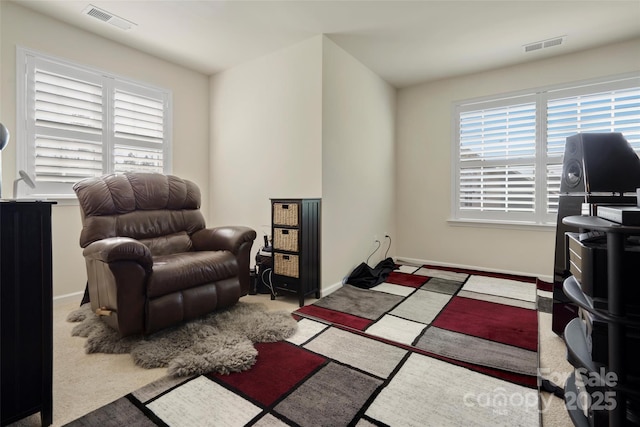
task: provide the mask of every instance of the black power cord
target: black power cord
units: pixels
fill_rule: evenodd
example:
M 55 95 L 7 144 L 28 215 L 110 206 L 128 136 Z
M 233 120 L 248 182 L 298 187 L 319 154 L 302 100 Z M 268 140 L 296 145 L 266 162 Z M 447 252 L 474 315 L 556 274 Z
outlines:
M 381 242 L 380 241 L 376 239 L 374 243 L 377 243 L 378 246 L 376 248 L 369 256 L 366 261 L 366 264 L 370 263 L 369 262 L 369 260 L 374 253 L 377 252 L 378 248 L 379 250 L 381 246 Z
M 564 399 L 564 389 L 557 385 L 546 379 L 542 379 L 541 382 L 541 389 L 545 391 L 549 392 L 562 399 Z
M 390 236 L 388 235 L 384 235 L 386 236 L 384 237 L 389 239 L 389 244 L 385 253 L 385 260 L 388 256 L 388 253 L 390 249 L 392 242 L 392 240 Z

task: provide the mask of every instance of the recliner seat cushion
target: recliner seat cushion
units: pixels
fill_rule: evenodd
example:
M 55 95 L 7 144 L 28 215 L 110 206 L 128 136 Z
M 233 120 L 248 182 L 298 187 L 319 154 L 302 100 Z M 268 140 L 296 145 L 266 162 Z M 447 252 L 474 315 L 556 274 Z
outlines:
M 234 255 L 228 251 L 198 251 L 156 256 L 153 260 L 153 272 L 150 276 L 147 286 L 147 297 L 154 298 L 176 292 L 196 286 L 215 282 L 237 276 L 239 271 L 237 261 Z

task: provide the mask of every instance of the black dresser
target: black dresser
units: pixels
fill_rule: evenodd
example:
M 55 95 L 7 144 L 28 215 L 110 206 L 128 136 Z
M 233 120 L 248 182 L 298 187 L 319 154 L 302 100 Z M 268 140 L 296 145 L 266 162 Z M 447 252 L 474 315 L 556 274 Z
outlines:
M 53 345 L 52 328 L 52 282 L 51 215 L 52 205 L 56 202 L 0 200 L 0 411 L 1 425 L 6 425 L 36 413 L 40 412 L 42 426 L 52 425 L 52 349 Z

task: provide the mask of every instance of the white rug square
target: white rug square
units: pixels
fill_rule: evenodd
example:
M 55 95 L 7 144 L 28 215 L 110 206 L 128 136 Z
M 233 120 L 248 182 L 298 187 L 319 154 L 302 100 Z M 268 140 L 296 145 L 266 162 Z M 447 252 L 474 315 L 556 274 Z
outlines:
M 293 336 L 285 340 L 297 345 L 301 345 L 328 327 L 328 325 L 323 323 L 312 320 L 306 318 L 302 318 L 298 323 L 298 328 Z
M 398 272 L 400 272 L 410 274 L 414 273 L 414 272 L 420 268 L 419 266 L 403 265 L 402 265 L 398 268 L 393 271 Z
M 267 414 L 260 419 L 252 426 L 257 427 L 287 427 L 288 425 L 271 414 Z
M 467 291 L 462 289 L 457 296 L 490 302 L 522 308 L 536 310 L 536 303 L 528 301 L 487 294 Z
M 376 286 L 370 289 L 376 291 L 383 292 L 395 295 L 402 296 L 408 296 L 416 289 L 408 286 L 405 286 L 383 282 Z
M 553 298 L 553 292 L 551 291 L 547 291 L 539 289 L 537 291 L 537 295 L 541 297 L 548 298 Z
M 484 276 L 472 275 L 463 286 L 462 290 L 484 294 L 493 295 L 536 303 L 536 284 L 506 279 Z
M 539 427 L 538 394 L 536 390 L 523 387 L 432 358 L 417 354 L 412 354 L 367 410 L 365 415 L 388 425 L 417 426 L 427 425 L 440 426 L 508 426 Z
M 443 270 L 433 269 L 423 267 L 414 272 L 414 274 L 431 277 L 435 277 L 443 279 L 455 281 L 462 282 L 467 279 L 469 275 L 465 273 L 460 273 Z
M 371 335 L 391 340 L 402 344 L 411 345 L 424 329 L 427 325 L 420 323 L 400 318 L 390 315 L 384 315 L 381 319 L 367 328 L 365 332 Z
M 352 366 L 381 378 L 387 378 L 406 354 L 406 350 L 336 328 L 331 327 L 302 347 L 323 355 L 345 364 Z
M 202 427 L 227 426 L 244 426 L 252 419 L 262 411 L 260 408 L 205 377 L 200 376 L 186 384 L 173 390 L 148 404 L 147 407 L 167 424 L 173 427 L 189 427 L 198 426 Z
M 432 322 L 434 318 L 438 315 L 443 308 L 451 300 L 451 295 L 428 291 L 419 289 L 415 292 L 389 313 L 399 317 L 418 322 L 428 324 Z

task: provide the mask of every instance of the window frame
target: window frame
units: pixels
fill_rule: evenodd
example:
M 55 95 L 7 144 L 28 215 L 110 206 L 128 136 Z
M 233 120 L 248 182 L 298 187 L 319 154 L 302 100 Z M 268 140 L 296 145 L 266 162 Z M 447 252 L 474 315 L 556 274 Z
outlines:
M 118 89 L 155 99 L 163 103 L 163 136 L 162 141 L 163 173 L 172 173 L 172 136 L 173 96 L 170 90 L 126 77 L 18 46 L 16 52 L 16 171 L 24 170 L 30 177 L 35 178 L 36 124 L 34 113 L 34 87 L 29 83 L 37 65 L 45 70 L 57 73 L 67 77 L 100 84 L 102 88 L 102 133 L 94 139 L 100 142 L 102 149 L 102 174 L 114 173 L 114 162 L 113 149 L 118 140 L 114 132 L 114 92 Z M 13 198 L 42 198 L 63 201 L 76 199 L 71 184 L 60 182 L 38 182 L 35 190 L 23 184 L 17 186 L 17 194 L 13 194 Z M 131 148 L 139 145 L 134 142 L 130 142 Z
M 547 184 L 547 167 L 553 164 L 562 164 L 562 155 L 549 155 L 547 151 L 547 109 L 549 101 L 569 97 L 623 89 L 640 88 L 640 76 L 637 72 L 559 85 L 548 86 L 497 95 L 452 102 L 452 145 L 451 149 L 452 161 L 450 223 L 457 225 L 484 225 L 504 227 L 555 227 L 557 220 L 557 213 L 547 212 L 548 197 Z M 534 203 L 535 209 L 533 213 L 529 214 L 502 212 L 483 212 L 471 214 L 460 209 L 460 179 L 462 162 L 460 156 L 460 113 L 497 106 L 514 105 L 518 99 L 526 99 L 535 98 L 536 108 L 536 138 Z

